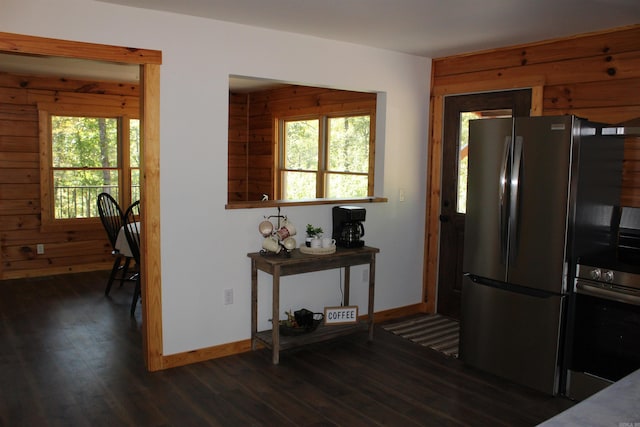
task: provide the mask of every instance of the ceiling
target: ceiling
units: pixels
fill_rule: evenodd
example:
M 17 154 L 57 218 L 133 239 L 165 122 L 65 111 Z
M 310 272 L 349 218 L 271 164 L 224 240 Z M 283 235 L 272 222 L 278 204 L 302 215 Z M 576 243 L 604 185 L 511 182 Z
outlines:
M 640 23 L 640 0 L 315 0 L 96 0 L 104 2 L 177 13 L 335 40 L 433 58 L 544 40 Z M 54 74 L 69 78 L 90 77 L 105 80 L 136 81 L 140 78 L 137 66 L 55 58 L 0 54 L 0 71 L 23 73 Z M 252 82 L 237 80 L 245 85 Z
M 20 74 L 30 74 L 83 79 L 88 78 L 100 80 L 126 82 L 139 82 L 139 66 L 135 65 L 70 58 L 13 54 L 0 54 L 0 72 L 6 72 Z
M 640 0 L 314 0 L 98 0 L 134 7 L 172 12 L 342 41 L 434 58 L 473 51 L 543 40 L 640 23 Z

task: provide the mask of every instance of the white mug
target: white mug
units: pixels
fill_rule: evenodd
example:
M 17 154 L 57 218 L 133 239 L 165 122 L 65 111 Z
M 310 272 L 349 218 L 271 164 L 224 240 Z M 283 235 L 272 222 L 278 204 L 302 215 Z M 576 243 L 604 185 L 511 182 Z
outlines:
M 321 248 L 322 246 L 322 240 L 318 238 L 313 238 L 310 243 L 310 247 L 313 248 Z
M 265 250 L 276 253 L 280 253 L 281 247 L 279 243 L 275 238 L 271 237 L 268 237 L 263 240 L 262 246 Z
M 297 244 L 296 240 L 292 237 L 287 237 L 283 242 L 284 247 L 288 250 L 292 250 L 296 248 Z
M 323 238 L 321 242 L 321 246 L 324 248 L 328 248 L 332 247 L 336 244 L 336 240 L 331 238 L 326 237 L 324 238 Z
M 265 237 L 269 236 L 272 233 L 273 229 L 273 225 L 270 221 L 266 220 L 263 220 L 259 225 L 259 230 L 261 234 Z

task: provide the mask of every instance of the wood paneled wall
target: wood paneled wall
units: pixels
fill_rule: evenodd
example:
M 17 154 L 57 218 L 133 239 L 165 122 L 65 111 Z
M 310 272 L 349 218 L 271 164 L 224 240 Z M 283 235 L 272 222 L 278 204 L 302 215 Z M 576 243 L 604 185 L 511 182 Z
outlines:
M 271 201 L 275 198 L 274 179 L 276 141 L 274 141 L 276 119 L 283 116 L 303 116 L 313 114 L 328 114 L 347 111 L 362 111 L 375 115 L 377 94 L 303 86 L 291 85 L 269 90 L 258 91 L 247 94 L 230 93 L 229 102 L 229 172 L 228 201 L 260 201 L 263 194 L 268 194 Z
M 44 232 L 40 227 L 40 157 L 39 148 L 38 103 L 59 103 L 89 106 L 94 105 L 109 105 L 135 116 L 139 114 L 139 88 L 137 84 L 86 81 L 40 76 L 29 76 L 0 73 L 0 248 L 2 259 L 0 270 L 0 279 L 46 275 L 67 272 L 108 269 L 112 263 L 111 249 L 104 230 L 99 222 L 92 226 L 79 229 L 64 229 Z M 45 253 L 40 255 L 36 252 L 36 244 L 44 244 Z
M 434 59 L 432 71 L 432 88 L 429 153 L 428 214 L 427 223 L 425 273 L 425 296 L 428 311 L 434 311 L 439 233 L 440 181 L 442 155 L 443 101 L 446 95 L 503 90 L 517 88 L 532 88 L 533 99 L 532 115 L 550 115 L 573 114 L 592 120 L 608 123 L 626 122 L 640 117 L 640 25 L 494 50 Z M 640 138 L 626 138 L 621 206 L 640 206 Z
M 247 165 L 248 157 L 248 100 L 249 96 L 246 94 L 241 94 L 229 93 L 229 100 L 228 163 L 228 202 L 248 201 L 248 169 Z
M 525 81 L 540 82 L 542 89 L 541 115 L 574 114 L 591 120 L 609 123 L 618 123 L 640 118 L 640 25 L 620 29 L 486 52 L 436 59 L 433 64 L 433 94 L 442 95 L 475 91 L 479 83 L 485 83 L 482 90 L 501 89 L 526 85 Z M 640 206 L 640 157 L 638 151 L 640 142 L 639 138 L 629 138 L 626 143 L 622 205 Z M 434 122 L 442 119 L 434 116 Z

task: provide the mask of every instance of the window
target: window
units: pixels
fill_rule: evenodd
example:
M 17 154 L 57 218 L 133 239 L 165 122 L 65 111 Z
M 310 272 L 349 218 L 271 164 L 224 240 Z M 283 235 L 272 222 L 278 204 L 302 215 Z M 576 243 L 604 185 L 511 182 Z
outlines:
M 372 142 L 372 120 L 369 114 L 347 115 L 336 116 L 325 115 L 299 118 L 284 118 L 279 120 L 279 154 L 278 169 L 280 198 L 286 200 L 305 200 L 319 198 L 345 199 L 372 196 L 373 176 Z
M 493 110 L 466 112 L 461 112 L 459 121 L 460 125 L 458 147 L 458 172 L 457 195 L 457 199 L 456 212 L 466 214 L 467 192 L 468 162 L 468 154 L 469 120 L 497 118 L 511 117 L 511 110 L 499 109 L 501 110 Z
M 68 107 L 62 108 L 54 105 L 51 109 L 40 108 L 42 168 L 41 179 L 42 225 L 85 222 L 90 218 L 98 218 L 96 201 L 98 193 L 105 192 L 110 193 L 123 207 L 140 198 L 139 188 L 140 120 L 123 116 L 115 116 L 107 111 L 91 112 L 83 111 Z

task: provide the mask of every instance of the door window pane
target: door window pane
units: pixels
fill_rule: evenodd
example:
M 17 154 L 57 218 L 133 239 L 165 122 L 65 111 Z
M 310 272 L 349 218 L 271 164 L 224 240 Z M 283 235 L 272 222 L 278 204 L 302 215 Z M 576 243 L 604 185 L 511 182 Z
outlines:
M 458 159 L 457 208 L 457 213 L 466 213 L 467 191 L 468 161 L 469 120 L 481 119 L 498 118 L 511 117 L 512 113 L 511 109 L 501 109 L 499 110 L 493 110 L 469 112 L 464 112 L 460 113 L 460 127 L 458 145 Z

